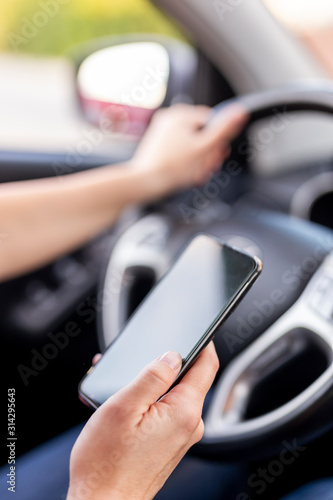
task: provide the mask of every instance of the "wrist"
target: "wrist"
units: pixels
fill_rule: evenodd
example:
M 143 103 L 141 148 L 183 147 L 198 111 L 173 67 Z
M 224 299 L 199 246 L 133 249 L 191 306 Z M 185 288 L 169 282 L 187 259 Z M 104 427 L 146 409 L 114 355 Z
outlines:
M 139 161 L 134 158 L 127 164 L 129 173 L 136 188 L 136 201 L 140 203 L 146 203 L 154 201 L 168 194 L 172 189 L 170 178 L 167 169 L 158 168 L 157 166 L 152 167 L 139 163 Z

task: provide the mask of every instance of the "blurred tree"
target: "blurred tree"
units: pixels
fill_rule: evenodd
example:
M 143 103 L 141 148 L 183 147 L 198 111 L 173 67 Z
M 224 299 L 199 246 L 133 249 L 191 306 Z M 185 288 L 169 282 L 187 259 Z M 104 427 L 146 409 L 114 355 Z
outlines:
M 93 38 L 110 35 L 126 33 L 153 32 L 166 34 L 177 37 L 182 37 L 180 30 L 147 0 L 1 0 L 0 7 L 0 50 L 48 55 L 58 55 L 64 53 L 74 45 Z

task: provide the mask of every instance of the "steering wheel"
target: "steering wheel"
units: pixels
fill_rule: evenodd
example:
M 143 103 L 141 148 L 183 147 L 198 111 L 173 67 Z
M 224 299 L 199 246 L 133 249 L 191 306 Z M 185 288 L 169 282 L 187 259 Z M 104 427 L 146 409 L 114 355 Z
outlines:
M 261 277 L 215 337 L 215 345 L 222 365 L 204 414 L 205 432 L 202 441 L 192 448 L 192 453 L 209 458 L 263 457 L 277 452 L 281 447 L 281 442 L 304 444 L 333 427 L 333 232 L 327 228 L 283 214 L 239 206 L 232 210 L 216 196 L 212 204 L 189 221 L 175 215 L 181 203 L 178 197 L 173 211 L 162 205 L 138 220 L 125 230 L 113 248 L 104 279 L 103 289 L 112 289 L 112 284 L 117 277 L 120 292 L 104 305 L 100 318 L 100 342 L 103 349 L 118 335 L 120 328 L 155 282 L 168 270 L 180 248 L 195 234 L 203 231 L 233 245 L 258 255 L 263 260 L 263 272 Z M 250 123 L 273 114 L 277 111 L 318 111 L 333 114 L 333 86 L 327 83 L 290 86 L 248 95 L 221 103 L 215 108 L 215 112 L 235 101 L 242 103 L 250 112 Z

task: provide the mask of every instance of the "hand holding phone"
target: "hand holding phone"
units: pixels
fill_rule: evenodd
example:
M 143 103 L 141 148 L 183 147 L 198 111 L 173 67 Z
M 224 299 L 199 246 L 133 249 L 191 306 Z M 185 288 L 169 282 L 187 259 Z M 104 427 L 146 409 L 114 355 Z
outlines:
M 80 397 L 95 409 L 113 394 L 131 382 L 145 366 L 165 352 L 173 350 L 179 352 L 183 360 L 182 367 L 173 385 L 177 384 L 192 365 L 202 350 L 213 338 L 220 327 L 259 276 L 262 266 L 259 259 L 228 246 L 208 235 L 198 235 L 191 241 L 172 267 L 166 274 L 153 288 L 125 325 L 119 335 L 107 349 L 98 364 L 89 371 L 82 381 L 79 388 Z
M 163 402 L 159 401 L 162 395 L 167 392 L 179 370 L 181 359 L 177 352 L 170 352 L 159 360 L 154 360 L 123 390 L 104 404 L 91 416 L 77 440 L 71 453 L 70 484 L 67 500 L 77 500 L 84 495 L 84 500 L 99 500 L 108 498 L 114 500 L 139 498 L 143 500 L 152 500 L 186 452 L 203 437 L 204 426 L 202 420 L 202 410 L 205 397 L 213 382 L 218 369 L 218 358 L 211 342 L 203 351 L 196 362 L 177 386 L 177 393 L 170 391 L 163 397 Z

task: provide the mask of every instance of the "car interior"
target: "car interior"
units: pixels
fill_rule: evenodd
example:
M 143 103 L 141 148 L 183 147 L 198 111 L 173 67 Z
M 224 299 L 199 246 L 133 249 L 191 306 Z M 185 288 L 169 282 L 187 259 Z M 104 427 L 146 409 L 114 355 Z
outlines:
M 204 412 L 205 431 L 203 439 L 188 452 L 201 460 L 244 463 L 250 474 L 279 456 L 285 442 L 305 446 L 305 452 L 259 496 L 264 500 L 275 500 L 306 482 L 332 475 L 329 451 L 333 443 L 333 103 L 333 82 L 329 67 L 277 17 L 269 1 L 255 0 L 239 1 L 153 0 L 153 4 L 180 26 L 185 40 L 154 34 L 114 35 L 95 39 L 75 47 L 64 62 L 57 61 L 48 77 L 55 82 L 46 89 L 45 101 L 48 112 L 36 117 L 35 131 L 29 131 L 23 115 L 30 103 L 39 103 L 38 64 L 26 75 L 25 98 L 7 105 L 14 114 L 13 123 L 24 119 L 17 131 L 23 145 L 19 150 L 10 147 L 10 128 L 4 131 L 0 146 L 0 181 L 6 182 L 65 175 L 130 158 L 156 109 L 183 102 L 212 106 L 212 116 L 230 103 L 241 102 L 250 112 L 250 122 L 233 145 L 231 156 L 207 185 L 178 193 L 150 205 L 136 207 L 124 213 L 116 225 L 82 248 L 34 272 L 0 284 L 2 348 L 5 357 L 6 381 L 16 388 L 17 425 L 23 438 L 18 451 L 20 455 L 85 420 L 92 414 L 78 399 L 78 384 L 91 365 L 94 354 L 105 350 L 152 287 L 171 267 L 181 249 L 195 235 L 203 232 L 259 257 L 264 264 L 261 277 L 220 330 L 214 341 L 221 365 Z M 136 61 L 136 90 L 119 100 L 119 88 L 126 88 L 125 58 Z M 37 140 L 46 121 L 50 120 L 50 136 L 59 134 L 49 148 Z M 150 64 L 150 81 L 154 81 L 154 92 L 148 92 L 143 76 Z M 11 69 L 15 78 L 26 70 L 18 61 Z M 8 235 L 0 233 L 0 247 Z

